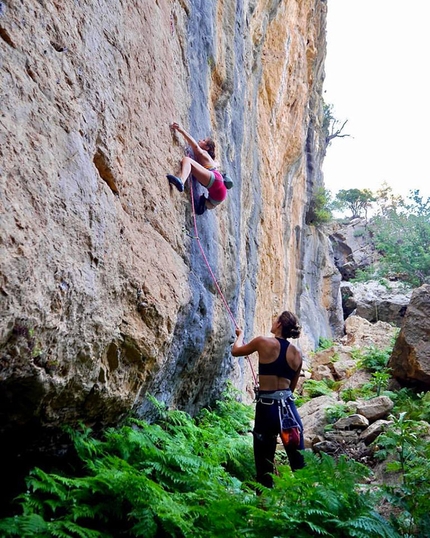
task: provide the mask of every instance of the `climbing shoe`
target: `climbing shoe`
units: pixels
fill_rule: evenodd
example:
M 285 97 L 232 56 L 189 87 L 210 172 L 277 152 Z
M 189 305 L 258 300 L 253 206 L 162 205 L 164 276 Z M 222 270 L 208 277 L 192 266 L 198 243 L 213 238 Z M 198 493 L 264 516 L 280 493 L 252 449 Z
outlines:
M 231 189 L 232 188 L 234 184 L 232 178 L 226 174 L 222 174 L 223 176 L 224 184 L 227 189 Z
M 166 177 L 168 178 L 169 182 L 175 186 L 178 190 L 178 191 L 183 192 L 184 190 L 184 185 L 182 181 L 177 177 L 173 175 L 169 174 Z
M 198 215 L 202 215 L 206 210 L 206 199 L 204 195 L 202 194 L 195 204 L 195 213 Z

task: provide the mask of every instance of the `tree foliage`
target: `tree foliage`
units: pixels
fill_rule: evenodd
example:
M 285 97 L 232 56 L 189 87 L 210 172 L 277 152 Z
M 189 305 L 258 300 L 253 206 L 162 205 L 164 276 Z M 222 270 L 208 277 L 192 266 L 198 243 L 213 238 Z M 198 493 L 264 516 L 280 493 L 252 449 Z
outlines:
M 342 189 L 336 194 L 334 202 L 334 208 L 341 210 L 348 209 L 352 214 L 352 218 L 363 216 L 363 215 L 367 217 L 367 212 L 371 205 L 376 199 L 374 194 L 368 189 L 359 189 L 355 188 L 346 190 Z
M 424 199 L 417 190 L 411 192 L 407 200 L 400 199 L 390 200 L 381 206 L 378 214 L 372 219 L 369 228 L 373 235 L 375 245 L 381 256 L 380 267 L 379 271 L 381 275 L 388 276 L 394 274 L 413 285 L 418 286 L 426 282 L 430 277 L 430 198 Z

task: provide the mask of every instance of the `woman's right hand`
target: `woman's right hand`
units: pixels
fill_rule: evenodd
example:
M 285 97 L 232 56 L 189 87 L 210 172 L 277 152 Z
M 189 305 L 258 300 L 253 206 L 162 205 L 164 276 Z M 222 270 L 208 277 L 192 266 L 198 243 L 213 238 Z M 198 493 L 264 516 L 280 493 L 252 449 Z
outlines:
M 237 337 L 239 337 L 242 333 L 243 335 L 243 330 L 239 328 L 236 328 L 235 331 Z
M 175 122 L 174 121 L 171 125 L 171 128 L 174 130 L 176 130 L 180 132 L 182 131 L 182 129 L 179 123 Z

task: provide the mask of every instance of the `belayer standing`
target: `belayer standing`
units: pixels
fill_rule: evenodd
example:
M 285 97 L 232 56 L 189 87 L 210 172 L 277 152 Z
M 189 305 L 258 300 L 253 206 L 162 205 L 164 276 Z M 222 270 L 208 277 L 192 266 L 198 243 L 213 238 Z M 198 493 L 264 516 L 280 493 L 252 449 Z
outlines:
M 224 181 L 224 178 L 218 169 L 219 163 L 215 161 L 215 143 L 210 137 L 197 141 L 177 123 L 172 123 L 171 128 L 182 135 L 191 147 L 194 155 L 194 159 L 187 156 L 183 157 L 181 164 L 181 171 L 178 177 L 169 173 L 166 178 L 181 192 L 183 192 L 185 183 L 191 172 L 198 182 L 208 189 L 208 199 L 203 195 L 196 201 L 195 208 L 197 214 L 202 215 L 206 209 L 213 209 L 223 201 L 224 201 L 227 195 L 227 187 Z
M 232 355 L 236 357 L 249 355 L 257 351 L 259 359 L 259 387 L 257 398 L 253 436 L 254 456 L 256 468 L 257 481 L 267 487 L 273 487 L 274 461 L 278 434 L 280 434 L 292 471 L 304 468 L 304 458 L 301 452 L 304 448 L 303 426 L 295 405 L 292 394 L 297 384 L 302 365 L 302 353 L 286 338 L 299 338 L 301 329 L 295 314 L 285 310 L 280 316 L 275 317 L 271 330 L 274 337 L 257 336 L 247 344 L 243 344 L 243 333 L 242 329 L 236 329 L 237 338 L 232 348 Z M 296 446 L 291 446 L 282 434 L 281 422 L 289 406 L 295 420 L 300 428 L 300 435 Z

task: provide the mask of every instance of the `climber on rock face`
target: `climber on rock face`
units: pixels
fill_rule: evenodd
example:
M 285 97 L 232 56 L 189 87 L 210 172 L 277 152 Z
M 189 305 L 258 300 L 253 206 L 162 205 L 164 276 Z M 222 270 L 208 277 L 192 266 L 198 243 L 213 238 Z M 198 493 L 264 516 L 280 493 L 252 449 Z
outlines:
M 304 458 L 301 452 L 304 448 L 303 426 L 295 405 L 292 394 L 296 386 L 302 368 L 302 355 L 298 348 L 288 342 L 287 338 L 299 338 L 301 329 L 295 315 L 287 310 L 280 315 L 275 317 L 272 324 L 271 332 L 275 337 L 268 337 L 258 336 L 245 345 L 243 341 L 243 331 L 237 327 L 236 332 L 237 337 L 232 349 L 232 355 L 236 357 L 246 356 L 254 352 L 258 352 L 259 362 L 259 382 L 260 386 L 256 396 L 257 400 L 253 434 L 254 456 L 258 482 L 267 487 L 273 487 L 274 461 L 278 435 L 279 433 L 293 471 L 304 467 Z M 297 438 L 293 444 L 284 434 L 284 418 L 287 413 L 293 415 L 293 420 L 298 427 Z
M 193 151 L 194 159 L 186 156 L 182 159 L 181 166 L 181 171 L 178 177 L 168 173 L 167 178 L 180 192 L 184 192 L 184 185 L 190 173 L 193 175 L 198 182 L 208 189 L 208 199 L 203 195 L 195 202 L 195 212 L 199 215 L 203 214 L 206 209 L 213 209 L 226 199 L 227 189 L 222 174 L 218 171 L 219 163 L 215 161 L 215 144 L 211 138 L 207 138 L 197 141 L 189 134 L 177 123 L 172 123 L 171 128 L 181 134 L 190 145 Z

